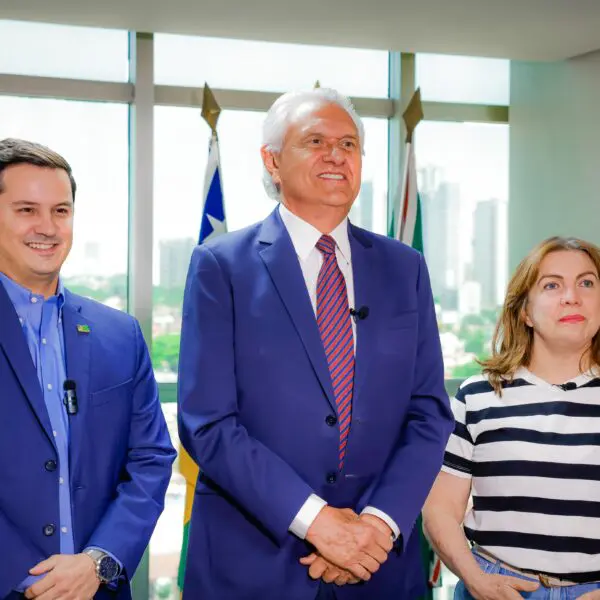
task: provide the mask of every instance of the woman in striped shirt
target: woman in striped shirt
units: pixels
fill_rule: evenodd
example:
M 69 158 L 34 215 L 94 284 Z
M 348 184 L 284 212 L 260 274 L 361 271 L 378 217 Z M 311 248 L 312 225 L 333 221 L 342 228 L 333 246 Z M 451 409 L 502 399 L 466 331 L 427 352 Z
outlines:
M 460 579 L 454 598 L 485 600 L 518 598 L 547 599 L 600 599 L 600 369 L 600 248 L 581 240 L 554 237 L 543 242 L 523 260 L 512 277 L 494 338 L 492 357 L 483 363 L 482 375 L 465 380 L 452 403 L 457 426 L 448 443 L 442 470 L 434 485 L 423 511 L 425 531 L 444 562 Z M 467 512 L 469 497 L 474 502 Z

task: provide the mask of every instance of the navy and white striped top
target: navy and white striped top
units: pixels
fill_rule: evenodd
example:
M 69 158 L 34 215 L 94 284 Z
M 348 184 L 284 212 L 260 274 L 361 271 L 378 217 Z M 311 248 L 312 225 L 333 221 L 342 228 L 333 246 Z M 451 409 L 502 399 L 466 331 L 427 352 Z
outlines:
M 452 403 L 456 426 L 447 446 L 442 470 L 450 474 L 471 479 L 473 505 L 465 518 L 464 527 L 466 537 L 505 562 L 521 569 L 532 570 L 576 581 L 600 580 L 600 376 L 596 373 L 583 374 L 561 386 L 551 385 L 522 367 L 516 373 L 513 381 L 504 384 L 502 397 L 497 396 L 485 376 L 474 376 L 462 384 Z

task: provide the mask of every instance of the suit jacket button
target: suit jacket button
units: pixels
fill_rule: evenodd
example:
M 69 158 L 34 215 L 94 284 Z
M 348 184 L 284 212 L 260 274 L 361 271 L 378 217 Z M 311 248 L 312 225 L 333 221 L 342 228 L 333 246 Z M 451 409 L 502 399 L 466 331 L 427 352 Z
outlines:
M 328 415 L 325 420 L 326 424 L 331 427 L 335 426 L 337 422 L 337 419 L 335 415 Z
M 54 460 L 47 460 L 45 464 L 45 469 L 50 472 L 55 471 L 57 467 L 57 462 Z
M 337 477 L 336 473 L 332 472 L 328 474 L 327 473 L 326 482 L 330 484 L 334 484 L 336 481 Z
M 48 524 L 44 526 L 43 531 L 44 535 L 48 537 L 53 535 L 55 533 L 56 527 L 54 524 Z

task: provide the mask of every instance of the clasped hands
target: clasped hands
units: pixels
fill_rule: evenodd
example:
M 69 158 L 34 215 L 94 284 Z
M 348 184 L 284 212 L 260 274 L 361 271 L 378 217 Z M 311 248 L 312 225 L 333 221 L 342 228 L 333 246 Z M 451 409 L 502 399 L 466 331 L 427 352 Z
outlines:
M 363 581 L 368 581 L 385 561 L 393 545 L 392 538 L 392 531 L 386 523 L 377 517 L 369 514 L 357 515 L 352 509 L 338 509 L 325 505 L 307 531 L 306 540 L 314 546 L 316 551 L 300 559 L 301 564 L 309 568 L 309 575 L 314 579 L 322 579 L 326 582 L 338 585 L 353 584 Z

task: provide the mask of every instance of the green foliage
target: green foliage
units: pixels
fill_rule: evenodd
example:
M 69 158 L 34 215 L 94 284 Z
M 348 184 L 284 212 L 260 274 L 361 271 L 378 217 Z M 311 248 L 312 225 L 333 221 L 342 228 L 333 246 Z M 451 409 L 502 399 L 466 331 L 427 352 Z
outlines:
M 152 350 L 152 361 L 155 369 L 158 370 L 177 372 L 180 341 L 180 334 L 168 334 L 157 336 L 153 339 Z
M 183 301 L 184 289 L 183 287 L 167 288 L 155 286 L 153 289 L 153 302 L 154 306 L 163 306 L 172 307 L 180 310 Z
M 72 292 L 76 294 L 94 299 L 100 302 L 104 302 L 109 298 L 116 296 L 125 299 L 127 298 L 127 276 L 123 274 L 119 275 L 115 275 L 104 278 L 97 278 L 97 285 L 91 286 L 89 281 L 79 277 L 75 278 L 63 278 L 64 285 Z
M 462 365 L 458 365 L 452 370 L 451 377 L 459 379 L 464 379 L 477 374 L 481 373 L 481 366 L 475 361 Z
M 461 338 L 465 343 L 465 351 L 472 354 L 481 355 L 485 352 L 485 345 L 489 338 L 486 331 L 482 328 L 478 328 L 473 330 L 467 330 Z

